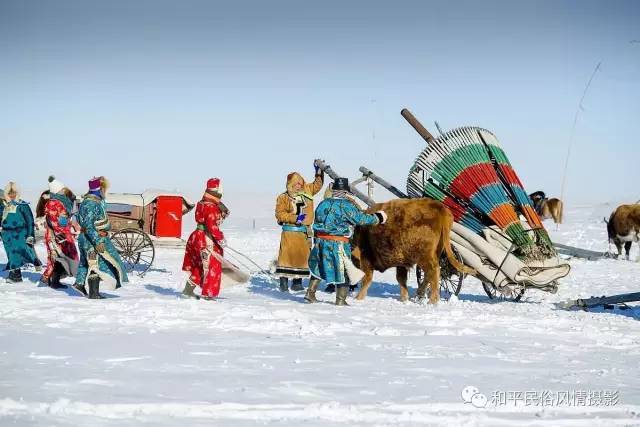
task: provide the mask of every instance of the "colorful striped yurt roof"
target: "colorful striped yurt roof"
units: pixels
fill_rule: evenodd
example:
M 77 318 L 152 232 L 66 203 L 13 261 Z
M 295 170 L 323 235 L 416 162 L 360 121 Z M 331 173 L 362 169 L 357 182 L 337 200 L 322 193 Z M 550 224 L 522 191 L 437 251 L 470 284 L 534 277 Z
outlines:
M 407 191 L 410 197 L 429 197 L 443 202 L 453 213 L 455 221 L 479 233 L 488 225 L 497 225 L 519 249 L 520 254 L 526 257 L 541 258 L 555 253 L 547 233 L 534 209 L 522 184 L 495 135 L 488 130 L 477 127 L 461 127 L 450 131 L 429 141 L 426 148 L 420 153 L 411 169 L 407 183 Z M 519 218 L 524 216 L 524 222 Z

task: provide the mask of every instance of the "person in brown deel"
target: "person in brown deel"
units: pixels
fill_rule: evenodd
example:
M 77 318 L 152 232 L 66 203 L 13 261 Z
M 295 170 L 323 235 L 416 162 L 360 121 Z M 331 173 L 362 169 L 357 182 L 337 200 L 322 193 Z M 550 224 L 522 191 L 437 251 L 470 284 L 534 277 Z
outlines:
M 314 220 L 314 209 L 313 196 L 323 188 L 324 174 L 314 161 L 315 173 L 315 180 L 311 183 L 306 183 L 302 175 L 294 171 L 287 176 L 286 187 L 287 191 L 279 195 L 276 202 L 275 215 L 278 223 L 282 228 L 279 254 L 277 262 L 276 275 L 280 275 L 280 291 L 285 292 L 289 291 L 288 282 L 291 277 L 292 283 L 291 291 L 303 291 L 302 279 L 309 276 L 308 259 L 310 255 L 312 231 L 310 227 Z

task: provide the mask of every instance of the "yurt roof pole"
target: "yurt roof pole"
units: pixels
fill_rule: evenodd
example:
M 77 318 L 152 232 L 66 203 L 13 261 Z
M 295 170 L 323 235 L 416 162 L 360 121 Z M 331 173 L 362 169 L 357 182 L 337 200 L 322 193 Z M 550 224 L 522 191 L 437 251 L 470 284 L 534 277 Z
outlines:
M 350 183 L 350 187 L 351 191 L 354 195 L 365 203 L 370 207 L 373 207 L 376 203 L 375 201 L 363 193 L 358 190 L 355 186 Z M 315 164 L 328 175 L 333 179 L 340 177 L 327 163 L 320 159 L 316 159 Z
M 396 196 L 400 198 L 408 198 L 408 196 L 401 191 L 396 187 L 386 181 L 382 178 L 376 175 L 371 171 L 362 165 L 359 170 L 365 177 L 369 178 L 375 182 L 379 184 L 385 188 L 390 192 Z
M 574 136 L 580 112 L 583 110 L 583 102 L 585 98 L 593 80 L 596 74 L 600 68 L 601 62 L 599 62 L 596 66 L 592 73 L 588 82 L 583 92 L 580 100 L 575 114 L 568 145 L 567 150 L 561 184 L 561 190 L 560 199 L 566 202 L 565 195 L 566 181 L 569 162 L 570 157 L 574 140 Z
M 407 121 L 427 143 L 429 143 L 434 140 L 433 136 L 418 120 L 407 108 L 401 109 L 401 114 Z

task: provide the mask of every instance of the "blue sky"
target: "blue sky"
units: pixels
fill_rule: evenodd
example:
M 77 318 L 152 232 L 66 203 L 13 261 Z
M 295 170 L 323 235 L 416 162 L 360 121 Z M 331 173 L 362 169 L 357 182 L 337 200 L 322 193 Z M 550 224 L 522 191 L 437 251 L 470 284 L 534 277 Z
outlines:
M 566 195 L 569 204 L 610 200 L 636 201 L 640 196 L 639 137 L 640 125 L 640 2 L 631 1 L 442 2 L 156 1 L 43 1 L 1 0 L 0 5 L 0 133 L 4 161 L 0 178 L 17 180 L 29 193 L 45 188 L 48 174 L 54 173 L 76 191 L 84 191 L 88 177 L 103 174 L 111 179 L 113 191 L 139 192 L 150 187 L 182 190 L 196 198 L 209 176 L 222 176 L 228 200 L 238 215 L 247 217 L 270 210 L 288 172 L 296 170 L 311 178 L 313 158 L 322 157 L 352 179 L 363 164 L 403 189 L 409 167 L 424 144 L 398 113 L 407 106 L 435 133 L 434 119 L 445 129 L 472 124 L 490 129 L 498 136 L 527 189 L 558 195 L 567 145 L 577 104 L 592 70 L 599 61 L 603 63 L 585 100 L 576 131 Z

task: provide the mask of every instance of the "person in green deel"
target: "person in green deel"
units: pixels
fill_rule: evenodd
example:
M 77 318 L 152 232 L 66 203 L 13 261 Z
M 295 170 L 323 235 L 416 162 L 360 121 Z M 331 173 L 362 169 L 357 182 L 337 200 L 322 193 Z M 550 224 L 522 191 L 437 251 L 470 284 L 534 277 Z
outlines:
M 4 190 L 4 196 L 0 202 L 1 229 L 0 233 L 8 260 L 5 270 L 9 271 L 7 281 L 11 283 L 22 282 L 21 268 L 27 264 L 32 264 L 37 267 L 42 266 L 34 250 L 35 238 L 35 226 L 33 214 L 27 202 L 21 200 L 18 188 L 15 182 L 9 182 Z

